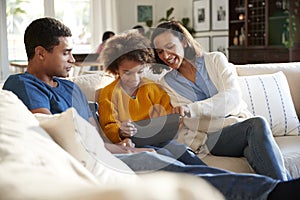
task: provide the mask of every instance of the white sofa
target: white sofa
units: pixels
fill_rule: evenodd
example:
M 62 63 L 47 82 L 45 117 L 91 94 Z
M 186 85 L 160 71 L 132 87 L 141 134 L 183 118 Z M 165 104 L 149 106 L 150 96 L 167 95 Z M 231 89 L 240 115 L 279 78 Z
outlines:
M 238 76 L 244 99 L 247 103 L 250 111 L 254 112 L 254 114 L 264 116 L 269 122 L 276 140 L 284 156 L 286 167 L 293 178 L 300 177 L 300 146 L 299 127 L 300 105 L 300 96 L 299 92 L 300 84 L 300 62 L 293 62 L 291 63 L 276 63 L 260 64 L 238 65 L 232 65 L 236 70 Z M 200 158 L 209 165 L 225 169 L 236 172 L 247 173 L 255 173 L 247 161 L 244 157 L 238 158 L 214 156 L 210 155 Z M 97 75 L 88 75 L 77 77 L 73 79 L 84 91 L 90 101 L 94 101 L 94 94 L 97 89 L 102 87 L 112 81 L 112 77 L 103 74 Z M 154 75 L 150 70 L 146 70 L 144 75 L 156 81 L 163 75 Z
M 87 132 L 95 132 L 94 128 L 80 118 L 74 110 L 70 109 L 66 112 L 54 116 L 32 115 L 15 95 L 10 92 L 0 90 L 0 199 L 115 199 L 204 199 L 223 199 L 222 195 L 202 179 L 189 176 L 168 173 L 145 175 L 137 178 L 124 164 L 120 163 L 105 150 L 103 144 L 95 135 L 83 135 Z M 300 63 L 282 63 L 278 64 L 263 64 L 235 66 L 239 75 L 242 89 L 253 84 L 252 79 L 246 80 L 248 84 L 244 85 L 245 75 L 259 75 L 256 79 L 265 86 L 261 90 L 256 85 L 255 90 L 268 94 L 268 105 L 272 105 L 276 99 L 269 97 L 279 95 L 279 101 L 288 112 L 284 113 L 284 120 L 288 120 L 287 125 L 283 127 L 289 130 L 281 136 L 274 137 L 283 153 L 287 168 L 293 177 L 299 177 L 300 171 L 300 138 L 298 134 L 300 110 L 300 95 L 297 91 L 300 87 L 300 82 L 296 79 L 300 78 Z M 91 102 L 95 99 L 95 91 L 112 81 L 113 78 L 102 73 L 79 76 L 71 79 L 81 87 Z M 254 172 L 244 158 L 238 158 L 218 157 L 209 155 L 203 159 L 209 165 L 240 172 Z M 292 101 L 289 95 L 289 91 L 285 86 L 279 94 L 267 93 L 274 87 L 274 83 L 268 83 L 270 79 L 275 80 L 275 88 L 285 84 L 282 74 L 264 76 L 260 74 L 271 74 L 282 70 L 286 76 L 291 93 Z M 282 127 L 275 126 L 276 134 L 281 135 L 280 131 Z M 148 76 L 155 79 L 160 77 L 148 72 Z M 243 92 L 245 100 L 247 100 L 247 93 L 245 88 Z M 253 90 L 250 94 L 254 101 L 255 96 Z M 165 193 L 158 192 L 164 186 Z M 277 109 L 275 114 L 281 113 Z M 296 133 L 296 135 L 283 135 Z M 88 153 L 92 150 L 93 154 Z

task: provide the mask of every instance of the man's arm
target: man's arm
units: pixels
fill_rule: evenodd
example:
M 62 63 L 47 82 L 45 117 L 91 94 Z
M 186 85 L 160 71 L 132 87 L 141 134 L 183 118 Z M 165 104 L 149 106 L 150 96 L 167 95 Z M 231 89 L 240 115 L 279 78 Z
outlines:
M 50 114 L 51 115 L 52 114 L 49 109 L 45 108 L 39 108 L 30 110 L 33 114 L 35 113 Z
M 113 154 L 126 154 L 130 153 L 147 152 L 145 151 L 150 152 L 155 152 L 155 150 L 151 148 L 139 148 L 124 146 L 119 144 L 105 143 L 105 145 L 106 149 L 112 153 Z

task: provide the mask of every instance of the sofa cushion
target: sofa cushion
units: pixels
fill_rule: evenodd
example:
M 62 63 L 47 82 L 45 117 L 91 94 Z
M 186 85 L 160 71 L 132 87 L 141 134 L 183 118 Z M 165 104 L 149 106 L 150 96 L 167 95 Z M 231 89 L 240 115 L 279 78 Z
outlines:
M 287 136 L 283 137 L 275 137 L 275 139 L 283 155 L 285 163 L 285 166 L 289 172 L 293 179 L 294 178 L 299 178 L 300 174 L 300 136 Z
M 70 80 L 77 84 L 86 96 L 88 101 L 95 101 L 95 92 L 99 89 L 104 87 L 113 81 L 115 78 L 111 75 L 102 71 L 98 71 L 93 74 L 87 74 L 74 77 L 70 78 Z
M 12 92 L 0 89 L 0 114 L 1 118 L 0 123 L 0 189 L 1 199 L 41 199 L 47 195 L 50 199 L 55 199 L 56 194 L 60 194 L 68 191 L 72 188 L 86 188 L 92 186 L 94 187 L 98 182 L 89 171 L 84 168 L 81 164 L 50 139 L 46 132 L 39 126 L 39 123 L 32 114 L 20 100 Z
M 69 108 L 68 110 L 60 114 L 51 115 L 41 114 L 35 114 L 36 118 L 40 121 L 40 126 L 43 127 L 54 140 L 59 145 L 73 156 L 80 162 L 99 179 L 99 182 L 106 183 L 115 183 L 122 179 L 130 181 L 137 177 L 133 171 L 129 167 L 106 150 L 104 143 L 95 127 L 93 126 L 87 121 L 80 116 L 74 108 Z
M 293 135 L 299 135 L 299 121 L 295 109 L 291 96 L 288 83 L 284 74 L 281 71 L 273 74 L 258 75 L 250 76 L 241 76 L 238 78 L 241 87 L 243 98 L 246 102 L 250 111 L 254 115 L 259 115 L 265 117 L 269 123 L 274 136 Z

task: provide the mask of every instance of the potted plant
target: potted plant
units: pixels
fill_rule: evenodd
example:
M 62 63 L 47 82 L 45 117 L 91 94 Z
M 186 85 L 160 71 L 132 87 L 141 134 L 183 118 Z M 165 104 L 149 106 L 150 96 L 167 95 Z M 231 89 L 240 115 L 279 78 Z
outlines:
M 300 28 L 300 0 L 289 0 L 287 1 L 288 7 L 287 5 L 288 9 L 286 11 L 288 15 L 287 22 L 287 28 L 288 36 L 286 41 L 285 44 L 286 47 L 289 48 L 296 46 L 300 46 L 300 37 L 299 32 Z
M 186 17 L 184 18 L 182 18 L 180 22 L 192 35 L 194 35 L 196 31 L 195 31 L 193 27 L 189 26 L 190 22 L 190 18 Z M 172 7 L 168 9 L 167 8 L 166 15 L 165 17 L 160 18 L 159 22 L 168 21 L 174 20 L 175 18 L 171 16 L 174 10 L 174 8 Z M 149 29 L 146 34 L 146 35 L 148 38 L 151 34 L 151 29 L 153 28 L 151 28 L 153 24 L 153 22 L 152 20 L 148 20 L 147 22 L 146 20 L 146 25 Z
M 288 11 L 287 9 L 288 14 L 287 23 L 287 27 L 288 37 L 285 43 L 285 47 L 289 48 L 289 60 L 292 61 L 300 61 L 300 36 L 299 32 L 300 28 L 300 0 L 289 0 L 287 1 L 288 7 Z

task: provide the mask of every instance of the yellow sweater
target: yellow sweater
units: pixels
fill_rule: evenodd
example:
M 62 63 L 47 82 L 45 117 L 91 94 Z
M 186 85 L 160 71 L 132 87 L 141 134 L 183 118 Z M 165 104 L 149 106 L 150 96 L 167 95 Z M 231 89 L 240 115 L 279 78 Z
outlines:
M 130 97 L 121 87 L 119 83 L 119 79 L 117 79 L 113 82 L 102 89 L 98 99 L 99 109 L 99 118 L 101 127 L 106 136 L 114 143 L 117 143 L 121 141 L 119 134 L 120 123 L 129 119 L 132 121 L 134 121 L 156 117 L 165 115 L 170 113 L 172 107 L 170 103 L 170 99 L 167 93 L 158 85 L 152 81 L 148 79 L 144 78 L 141 82 L 139 87 L 135 98 Z

